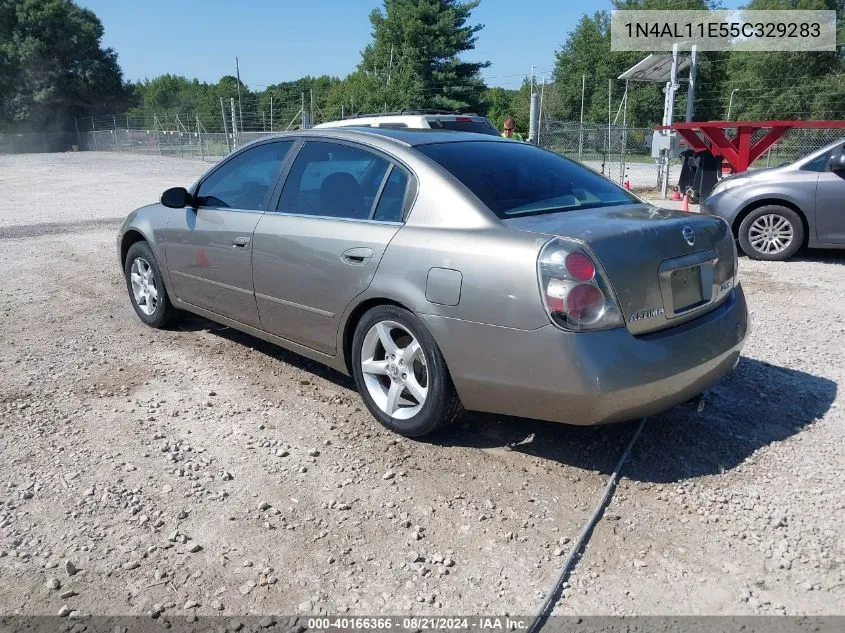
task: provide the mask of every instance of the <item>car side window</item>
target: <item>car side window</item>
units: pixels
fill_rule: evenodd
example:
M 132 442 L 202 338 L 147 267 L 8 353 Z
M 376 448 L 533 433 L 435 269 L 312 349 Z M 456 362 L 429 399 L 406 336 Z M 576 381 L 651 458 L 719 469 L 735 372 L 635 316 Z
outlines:
M 378 221 L 393 222 L 402 222 L 405 197 L 408 183 L 408 177 L 402 169 L 394 166 L 383 189 L 377 205 L 373 219 Z
M 387 160 L 360 148 L 327 142 L 307 141 L 299 152 L 291 168 L 280 196 L 276 212 L 354 219 L 369 219 L 382 182 L 390 164 Z
M 822 172 L 826 170 L 827 163 L 831 155 L 831 152 L 827 152 L 805 164 L 799 169 L 806 171 Z
M 262 144 L 244 151 L 223 164 L 209 175 L 200 185 L 198 192 L 199 206 L 228 208 L 247 210 L 264 210 L 267 198 L 276 182 L 284 159 L 294 143 L 290 140 Z

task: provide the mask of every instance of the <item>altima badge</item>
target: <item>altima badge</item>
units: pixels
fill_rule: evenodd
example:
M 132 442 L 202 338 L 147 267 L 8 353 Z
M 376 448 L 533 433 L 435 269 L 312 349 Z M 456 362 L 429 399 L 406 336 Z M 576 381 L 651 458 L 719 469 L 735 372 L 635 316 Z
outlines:
M 655 308 L 651 308 L 632 313 L 629 319 L 630 322 L 633 322 L 645 319 L 653 318 L 664 314 L 665 312 L 663 307 L 657 307 Z
M 695 242 L 695 235 L 694 231 L 691 227 L 687 225 L 682 228 L 682 236 L 689 246 L 693 246 Z

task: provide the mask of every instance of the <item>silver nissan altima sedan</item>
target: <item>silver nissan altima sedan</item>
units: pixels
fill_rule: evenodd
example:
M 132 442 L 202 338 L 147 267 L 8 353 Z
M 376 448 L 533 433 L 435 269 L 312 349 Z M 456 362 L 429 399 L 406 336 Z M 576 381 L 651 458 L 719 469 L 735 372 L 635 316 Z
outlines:
M 737 364 L 747 331 L 747 307 L 737 276 L 736 248 L 730 228 L 722 219 L 655 208 L 590 170 L 555 153 L 497 137 L 445 131 L 347 128 L 284 133 L 245 146 L 212 168 L 191 187 L 168 189 L 159 202 L 131 212 L 118 233 L 117 247 L 131 302 L 140 320 L 153 327 L 167 326 L 180 311 L 192 312 L 276 344 L 353 376 L 370 413 L 387 428 L 407 436 L 420 436 L 447 425 L 466 409 L 586 425 L 622 421 L 665 410 L 695 397 L 728 374 Z

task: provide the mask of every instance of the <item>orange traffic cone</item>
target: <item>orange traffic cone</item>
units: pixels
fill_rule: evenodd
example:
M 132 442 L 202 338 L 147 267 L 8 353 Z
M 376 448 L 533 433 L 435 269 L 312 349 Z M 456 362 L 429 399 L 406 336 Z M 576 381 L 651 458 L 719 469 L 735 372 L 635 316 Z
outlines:
M 688 194 L 685 193 L 683 197 L 682 203 L 681 210 L 687 212 L 689 211 L 689 198 Z
M 677 201 L 681 200 L 679 189 L 676 185 L 673 189 L 672 200 Z

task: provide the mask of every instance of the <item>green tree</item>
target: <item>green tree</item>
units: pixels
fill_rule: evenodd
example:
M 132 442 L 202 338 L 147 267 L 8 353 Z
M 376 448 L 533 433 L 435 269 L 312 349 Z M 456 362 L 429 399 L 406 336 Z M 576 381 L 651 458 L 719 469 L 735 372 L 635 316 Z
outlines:
M 638 52 L 615 52 L 610 50 L 610 12 L 600 11 L 590 15 L 584 15 L 557 52 L 552 86 L 547 88 L 547 112 L 570 121 L 578 121 L 581 113 L 582 77 L 586 77 L 584 81 L 584 120 L 591 122 L 606 122 L 608 114 L 608 81 L 611 81 L 612 110 L 619 105 L 624 87 L 617 77 L 643 58 L 645 54 Z M 724 53 L 700 53 L 698 67 L 695 118 L 700 121 L 712 118 L 719 106 L 713 101 L 722 88 Z M 629 85 L 627 119 L 630 125 L 639 126 L 659 124 L 662 118 L 664 99 L 663 84 L 633 83 Z M 713 8 L 716 3 L 708 0 L 614 0 L 613 4 L 616 9 L 637 10 L 652 9 L 699 10 Z M 681 117 L 685 110 L 686 92 L 683 87 L 678 91 L 675 112 Z
M 845 115 L 845 48 L 845 0 L 752 0 L 743 8 L 756 10 L 769 9 L 819 9 L 836 10 L 839 27 L 839 50 L 828 52 L 731 52 L 728 61 L 721 116 L 726 116 L 730 91 L 736 90 L 731 111 L 731 120 L 811 119 L 842 119 Z
M 5 129 L 55 130 L 73 128 L 73 116 L 93 116 L 124 110 L 131 93 L 124 84 L 115 51 L 101 46 L 103 25 L 92 11 L 80 7 L 69 0 L 0 0 L 0 126 Z
M 379 111 L 386 106 L 389 110 L 411 107 L 455 110 L 480 108 L 484 85 L 479 72 L 489 66 L 489 62 L 466 62 L 459 55 L 474 49 L 478 33 L 484 26 L 468 24 L 472 10 L 478 6 L 479 0 L 460 2 L 456 0 L 384 0 L 384 9 L 374 9 L 370 15 L 373 41 L 364 49 L 359 67 L 350 89 L 366 88 L 369 94 L 361 94 L 360 109 Z

